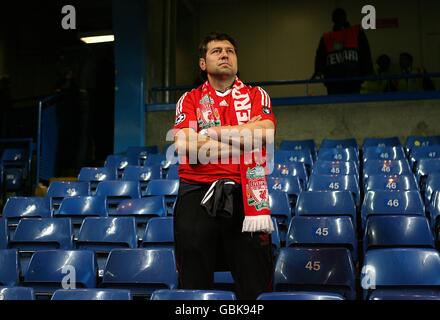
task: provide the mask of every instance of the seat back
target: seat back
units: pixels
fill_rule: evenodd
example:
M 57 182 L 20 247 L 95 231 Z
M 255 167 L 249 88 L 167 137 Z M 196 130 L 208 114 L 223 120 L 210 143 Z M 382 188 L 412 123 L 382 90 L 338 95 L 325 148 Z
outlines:
M 0 287 L 0 301 L 3 300 L 11 300 L 15 301 L 22 300 L 35 300 L 34 290 L 32 288 L 20 287 Z
M 361 211 L 362 226 L 364 229 L 366 220 L 372 215 L 400 215 L 421 216 L 425 215 L 424 207 L 419 191 L 404 191 L 400 192 L 396 191 L 368 191 L 365 196 Z
M 97 283 L 97 263 L 94 252 L 87 250 L 48 250 L 46 251 L 38 251 L 33 254 L 28 268 L 24 276 L 23 284 L 28 287 L 33 287 L 37 296 L 51 296 L 56 289 L 61 289 L 63 281 L 66 281 L 66 276 L 70 275 L 75 277 L 75 283 L 69 284 L 80 288 L 95 288 Z
M 356 162 L 350 161 L 352 162 L 333 161 L 317 160 L 313 168 L 312 174 L 315 175 L 352 175 L 359 176 L 359 170 Z
M 117 180 L 117 173 L 114 168 L 102 167 L 82 167 L 78 176 L 78 180 L 81 181 L 89 182 L 90 186 L 90 190 L 91 196 L 95 194 L 98 183 L 102 181 L 113 180 Z
M 14 234 L 10 241 L 10 248 L 16 248 L 21 251 L 32 251 L 52 249 L 72 249 L 73 243 L 73 232 L 70 218 L 61 218 L 57 219 L 51 218 L 28 218 L 20 221 Z
M 57 211 L 63 199 L 68 197 L 83 196 L 90 196 L 90 186 L 88 182 L 80 181 L 53 181 L 49 186 L 47 193 L 47 195 L 50 199 L 51 208 Z
M 375 191 L 373 190 L 382 191 L 418 191 L 419 189 L 417 182 L 413 174 L 408 175 L 396 175 L 392 176 L 382 175 L 373 175 L 369 176 L 368 180 L 365 187 L 365 191 Z
M 321 143 L 320 148 L 333 148 L 338 149 L 353 148 L 356 150 L 360 149 L 359 148 L 355 138 L 349 138 L 347 139 L 324 139 Z
M 152 166 L 127 166 L 124 171 L 122 178 L 122 180 L 131 181 L 139 181 L 141 189 L 141 193 L 144 194 L 146 191 L 149 181 L 155 179 L 162 179 L 162 169 L 160 165 L 156 165 Z
M 357 241 L 356 234 L 352 220 L 348 217 L 313 217 L 297 216 L 292 218 L 287 235 L 286 247 L 343 247 L 349 249 L 352 255 L 354 261 L 357 261 Z
M 163 289 L 154 291 L 151 297 L 151 300 L 236 300 L 235 293 L 228 291 L 206 290 L 172 290 Z
M 96 191 L 96 195 L 105 197 L 107 202 L 107 209 L 109 213 L 114 211 L 121 201 L 128 199 L 137 199 L 141 198 L 140 185 L 138 181 L 128 181 L 114 180 L 112 181 L 103 181 L 98 184 Z
M 115 248 L 136 248 L 137 244 L 136 227 L 134 218 L 130 217 L 101 217 L 97 218 L 93 217 L 89 217 L 84 220 L 81 227 L 76 244 L 79 249 L 89 249 L 97 251 L 102 251 L 109 252 Z
M 131 162 L 136 162 L 138 166 L 139 165 L 144 165 L 146 160 L 149 155 L 159 153 L 159 150 L 157 146 L 144 146 L 140 147 L 128 147 L 125 153 L 125 155 L 129 158 Z
M 371 216 L 366 223 L 366 229 L 363 242 L 364 246 L 364 252 L 370 249 L 392 247 L 396 248 L 403 247 L 418 247 L 433 248 L 435 247 L 434 240 L 429 224 L 426 218 L 422 216 L 413 217 L 403 216 Z
M 356 220 L 356 208 L 354 200 L 350 192 L 348 191 L 307 191 L 300 194 L 296 207 L 296 216 L 350 216 L 355 223 Z
M 174 247 L 174 238 L 173 217 L 159 217 L 155 218 L 151 218 L 148 222 L 142 240 L 142 247 L 146 247 L 165 246 Z
M 271 175 L 269 176 L 276 177 L 280 177 L 291 176 L 298 177 L 303 188 L 307 185 L 308 179 L 308 175 L 306 167 L 304 163 L 298 162 L 295 162 L 291 163 L 282 163 L 284 164 L 276 163 L 274 166 L 273 172 L 269 174 Z
M 309 180 L 308 191 L 350 191 L 354 198 L 357 207 L 360 205 L 360 189 L 358 179 L 356 176 L 352 175 L 343 176 L 331 175 L 312 175 Z
M 362 148 L 364 149 L 368 147 L 385 147 L 402 146 L 398 137 L 388 137 L 382 138 L 368 137 L 364 139 Z
M 366 162 L 372 160 L 384 160 L 382 161 L 389 160 L 406 160 L 406 156 L 402 146 L 397 146 L 392 147 L 368 147 L 363 150 L 363 161 Z
M 371 250 L 366 253 L 363 267 L 361 275 L 361 283 L 364 290 L 363 295 L 365 299 L 369 299 L 375 290 L 399 289 L 400 291 L 414 289 L 419 290 L 423 288 L 429 291 L 440 289 L 440 260 L 439 253 L 434 249 L 406 248 L 402 249 L 381 249 Z
M 18 285 L 19 281 L 19 276 L 20 272 L 19 265 L 18 252 L 14 249 L 6 249 L 4 250 L 0 250 L 0 286 L 14 286 Z
M 113 287 L 130 289 L 133 294 L 150 296 L 152 292 L 158 289 L 173 289 L 177 288 L 177 273 L 173 249 L 163 248 L 157 249 L 127 249 L 123 250 L 117 249 L 111 251 L 105 268 L 102 285 L 105 287 Z
M 308 139 L 304 140 L 283 140 L 281 141 L 279 149 L 281 150 L 300 151 L 304 150 L 308 150 L 311 152 L 312 156 L 316 156 L 316 145 L 314 140 L 312 139 Z
M 338 148 L 320 148 L 318 154 L 317 158 L 318 160 L 329 161 L 333 161 L 352 162 L 359 163 L 358 152 L 358 150 L 354 148 L 336 149 Z
M 52 300 L 72 300 L 76 301 L 87 300 L 87 301 L 94 300 L 132 300 L 131 294 L 129 290 L 111 289 L 85 289 L 67 290 L 61 289 L 56 291 L 55 291 L 51 299 Z
M 347 299 L 355 299 L 355 270 L 351 255 L 347 249 L 339 248 L 324 248 L 316 249 L 294 248 L 282 248 L 276 262 L 274 277 L 274 291 L 305 291 L 328 292 L 335 293 L 343 295 Z
M 392 160 L 388 161 L 376 160 L 370 160 L 364 164 L 363 177 L 364 175 L 364 183 L 366 183 L 369 176 L 374 175 L 386 175 L 390 176 L 401 175 L 411 175 L 412 173 L 411 169 L 408 163 L 408 161 L 404 160 Z
M 316 300 L 320 301 L 327 300 L 334 301 L 345 300 L 345 298 L 339 294 L 325 293 L 326 292 L 321 293 L 313 292 L 271 292 L 269 293 L 264 293 L 260 294 L 257 300 L 289 300 L 312 301 Z
M 8 229 L 7 222 L 5 218 L 0 218 L 0 250 L 9 248 L 8 247 L 9 238 L 8 233 Z

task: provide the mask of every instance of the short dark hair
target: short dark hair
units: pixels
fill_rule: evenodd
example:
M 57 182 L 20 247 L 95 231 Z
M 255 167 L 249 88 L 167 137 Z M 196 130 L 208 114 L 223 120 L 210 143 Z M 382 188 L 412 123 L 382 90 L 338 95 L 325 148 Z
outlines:
M 413 60 L 413 56 L 409 53 L 407 52 L 403 52 L 400 54 L 400 58 L 407 58 L 412 63 L 414 59 Z
M 229 35 L 225 33 L 212 32 L 205 36 L 205 37 L 201 42 L 198 47 L 199 57 L 205 59 L 206 57 L 208 44 L 212 41 L 229 41 L 233 46 L 236 53 L 237 53 L 237 44 L 235 40 Z M 206 81 L 207 77 L 207 75 L 206 71 L 200 70 L 200 74 L 201 82 L 202 82 Z
M 345 10 L 341 8 L 336 8 L 332 13 L 332 22 L 334 23 L 338 23 L 336 22 L 342 23 L 347 22 L 347 14 Z
M 236 52 L 237 52 L 237 48 L 236 41 L 229 35 L 225 33 L 210 32 L 200 43 L 198 50 L 199 52 L 199 58 L 205 58 L 206 56 L 208 43 L 212 41 L 229 41 L 233 46 Z

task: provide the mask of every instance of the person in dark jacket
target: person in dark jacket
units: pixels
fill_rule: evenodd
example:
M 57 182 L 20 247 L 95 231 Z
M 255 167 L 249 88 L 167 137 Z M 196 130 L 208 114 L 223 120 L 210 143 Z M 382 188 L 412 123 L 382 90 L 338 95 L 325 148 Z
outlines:
M 367 37 L 360 26 L 352 26 L 349 24 L 345 10 L 339 8 L 333 11 L 332 18 L 334 25 L 332 31 L 324 33 L 320 40 L 315 59 L 315 72 L 312 78 L 319 78 L 330 79 L 360 77 L 374 74 L 370 48 Z M 363 81 L 354 81 L 332 82 L 324 82 L 327 89 L 328 94 L 347 94 L 360 93 L 361 86 Z

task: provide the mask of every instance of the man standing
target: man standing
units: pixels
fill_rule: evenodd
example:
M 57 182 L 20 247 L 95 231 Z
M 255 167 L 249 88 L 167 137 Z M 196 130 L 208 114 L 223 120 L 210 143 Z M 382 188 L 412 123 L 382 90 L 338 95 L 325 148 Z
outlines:
M 199 66 L 205 82 L 198 88 L 184 94 L 177 103 L 175 125 L 177 150 L 181 156 L 179 169 L 180 187 L 174 213 L 174 230 L 177 267 L 179 272 L 180 289 L 213 289 L 213 271 L 230 270 L 235 282 L 235 290 L 239 299 L 254 299 L 262 292 L 271 291 L 273 271 L 271 240 L 270 234 L 273 230 L 269 207 L 264 158 L 256 156 L 265 152 L 264 141 L 258 147 L 257 138 L 273 137 L 275 121 L 269 96 L 262 88 L 246 86 L 237 76 L 238 65 L 236 43 L 228 34 L 211 33 L 203 40 L 199 48 Z
M 315 62 L 315 71 L 313 78 L 322 76 L 326 79 L 360 77 L 373 75 L 373 67 L 370 48 L 367 37 L 360 26 L 351 26 L 347 20 L 346 12 L 339 8 L 333 11 L 332 18 L 334 26 L 332 31 L 324 33 L 321 39 L 316 53 Z M 324 82 L 329 95 L 336 94 L 360 93 L 362 81 L 330 82 Z

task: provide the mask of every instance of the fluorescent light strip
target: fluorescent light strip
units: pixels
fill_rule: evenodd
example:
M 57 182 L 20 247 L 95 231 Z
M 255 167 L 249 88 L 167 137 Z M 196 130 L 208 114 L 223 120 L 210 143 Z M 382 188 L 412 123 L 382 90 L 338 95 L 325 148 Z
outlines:
M 107 42 L 113 42 L 114 40 L 114 35 L 104 35 L 102 36 L 98 36 L 84 37 L 80 38 L 80 40 L 88 44 L 100 43 Z

